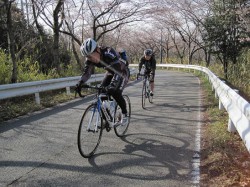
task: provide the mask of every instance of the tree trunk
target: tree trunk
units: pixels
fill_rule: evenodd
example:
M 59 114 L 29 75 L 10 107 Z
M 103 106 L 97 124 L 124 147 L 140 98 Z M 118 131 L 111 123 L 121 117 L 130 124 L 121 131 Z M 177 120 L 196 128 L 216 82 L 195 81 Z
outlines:
M 16 83 L 17 81 L 17 65 L 15 53 L 14 35 L 13 31 L 12 22 L 11 4 L 13 2 L 10 2 L 7 0 L 4 1 L 5 4 L 7 16 L 7 29 L 8 43 L 8 47 L 11 58 L 11 62 L 13 65 L 11 80 L 11 83 Z
M 53 30 L 54 34 L 53 35 L 53 54 L 54 58 L 53 62 L 53 66 L 57 68 L 57 71 L 60 75 L 61 71 L 60 63 L 59 46 L 59 31 L 62 24 L 62 23 L 63 22 L 59 23 L 59 16 L 61 16 L 61 20 L 63 20 L 63 14 L 62 10 L 61 10 L 64 3 L 64 0 L 58 0 L 58 3 L 54 11 L 53 12 L 54 25 Z M 58 14 L 61 12 L 61 15 Z
M 227 81 L 228 77 L 228 62 L 226 57 L 224 54 L 223 59 L 223 66 L 224 72 L 224 76 Z
M 93 22 L 93 39 L 96 40 L 97 36 L 97 32 L 96 34 L 97 30 L 95 22 L 95 19 Z
M 188 48 L 188 65 L 191 65 L 192 61 L 191 63 L 191 44 L 190 39 L 189 37 Z
M 75 47 L 73 38 L 71 39 L 72 45 L 72 47 L 73 53 L 78 65 L 79 65 L 81 72 L 83 69 L 83 64 L 82 64 L 80 59 L 78 55 Z
M 180 56 L 180 63 L 183 64 L 183 56 Z
M 204 52 L 205 56 L 206 67 L 209 67 L 211 59 L 211 50 L 209 49 L 207 50 L 205 46 L 204 48 L 202 48 Z
M 36 13 L 35 4 L 34 0 L 31 0 L 32 4 L 32 7 L 33 15 L 36 27 L 42 39 L 42 41 L 45 46 L 46 48 L 47 46 L 47 40 L 45 32 L 44 33 L 43 27 L 39 24 L 38 19 Z
M 54 37 L 53 46 L 53 68 L 54 66 L 59 74 L 60 74 L 61 70 L 60 65 L 59 48 L 59 33 L 58 29 L 54 28 L 54 32 L 53 39 Z

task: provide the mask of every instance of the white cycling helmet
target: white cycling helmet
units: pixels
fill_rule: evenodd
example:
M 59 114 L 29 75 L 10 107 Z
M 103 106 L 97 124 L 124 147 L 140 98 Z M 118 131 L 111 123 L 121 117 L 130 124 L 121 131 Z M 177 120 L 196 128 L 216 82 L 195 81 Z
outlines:
M 83 56 L 87 56 L 94 52 L 97 46 L 97 42 L 91 38 L 87 38 L 89 39 L 86 39 L 83 43 L 80 48 L 81 53 Z

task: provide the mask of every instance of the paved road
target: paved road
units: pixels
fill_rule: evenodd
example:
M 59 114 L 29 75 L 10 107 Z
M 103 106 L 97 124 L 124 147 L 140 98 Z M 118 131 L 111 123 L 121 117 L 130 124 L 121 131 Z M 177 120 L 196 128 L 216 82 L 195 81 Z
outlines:
M 124 92 L 130 96 L 132 107 L 132 117 L 130 126 L 126 136 L 122 140 L 116 136 L 113 130 L 108 133 L 105 131 L 100 145 L 94 157 L 90 159 L 85 159 L 80 156 L 77 147 L 77 130 L 81 115 L 88 104 L 84 101 L 78 100 L 22 118 L 11 122 L 0 124 L 0 186 L 98 186 L 158 186 L 197 186 L 198 172 L 195 168 L 199 160 L 197 153 L 199 149 L 200 104 L 200 92 L 199 79 L 187 73 L 162 71 L 157 71 L 154 103 L 147 106 L 147 110 L 142 110 L 140 97 L 142 82 L 138 81 L 130 83 Z

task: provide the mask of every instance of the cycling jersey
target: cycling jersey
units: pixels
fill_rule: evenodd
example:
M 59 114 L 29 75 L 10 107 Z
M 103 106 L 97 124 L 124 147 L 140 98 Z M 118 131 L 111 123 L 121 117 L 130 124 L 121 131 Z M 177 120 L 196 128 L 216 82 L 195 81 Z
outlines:
M 81 78 L 81 80 L 83 83 L 87 81 L 90 77 L 93 71 L 94 71 L 94 67 L 104 68 L 105 69 L 110 73 L 116 77 L 116 79 L 124 78 L 124 77 L 120 75 L 124 75 L 123 74 L 127 75 L 128 68 L 126 66 L 125 62 L 121 60 L 119 60 L 119 56 L 113 48 L 107 47 L 102 47 L 101 50 L 101 62 L 97 64 L 98 63 L 94 63 L 88 60 L 85 62 L 85 66 L 83 74 Z
M 80 80 L 80 82 L 84 83 L 90 78 L 93 71 L 94 71 L 94 67 L 104 68 L 107 71 L 101 84 L 102 86 L 107 88 L 108 92 L 112 95 L 117 102 L 120 107 L 121 107 L 122 111 L 124 114 L 128 111 L 126 109 L 126 105 L 125 101 L 122 96 L 122 92 L 128 82 L 129 70 L 124 61 L 125 60 L 120 60 L 120 56 L 119 55 L 113 48 L 109 47 L 100 47 L 100 63 L 94 63 L 89 60 L 85 61 L 85 66 L 83 74 Z
M 146 60 L 144 56 L 142 57 L 141 57 L 139 65 L 139 72 L 140 72 L 143 65 L 144 65 L 145 68 L 144 73 L 145 75 L 146 73 L 149 77 L 149 81 L 151 82 L 154 82 L 155 73 L 156 65 L 156 61 L 154 57 L 155 56 L 151 56 L 150 60 Z
M 146 60 L 144 56 L 142 57 L 141 57 L 139 65 L 139 72 L 144 64 L 145 68 L 145 71 L 155 70 L 156 68 L 156 61 L 154 57 L 155 56 L 151 56 L 150 60 Z

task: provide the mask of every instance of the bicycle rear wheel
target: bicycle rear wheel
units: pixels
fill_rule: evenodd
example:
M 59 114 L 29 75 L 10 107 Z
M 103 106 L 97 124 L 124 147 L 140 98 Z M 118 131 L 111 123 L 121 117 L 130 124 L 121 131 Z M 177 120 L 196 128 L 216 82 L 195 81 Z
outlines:
M 80 153 L 84 158 L 88 158 L 92 156 L 95 152 L 100 142 L 103 130 L 103 121 L 100 114 L 97 109 L 96 104 L 90 104 L 92 105 L 88 106 L 83 115 L 81 119 L 81 120 L 78 131 L 78 139 L 77 144 L 78 142 L 78 148 Z
M 128 129 L 130 121 L 131 113 L 131 105 L 129 97 L 127 95 L 123 95 L 124 100 L 125 98 L 126 103 L 128 119 L 128 121 L 127 125 L 119 125 L 114 127 L 115 134 L 119 137 L 120 137 L 124 136 Z M 115 123 L 120 122 L 122 117 L 122 113 L 121 108 L 117 105 L 115 113 Z

